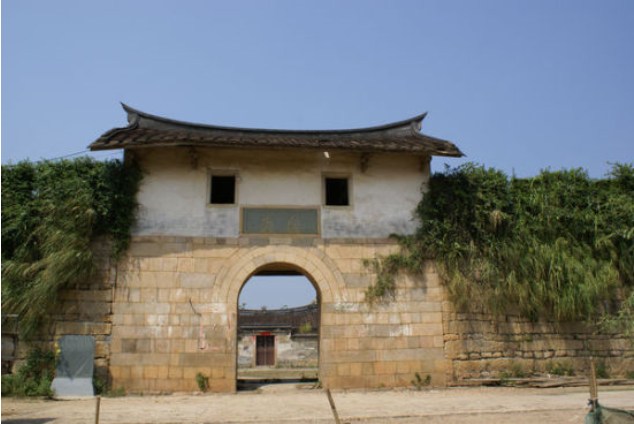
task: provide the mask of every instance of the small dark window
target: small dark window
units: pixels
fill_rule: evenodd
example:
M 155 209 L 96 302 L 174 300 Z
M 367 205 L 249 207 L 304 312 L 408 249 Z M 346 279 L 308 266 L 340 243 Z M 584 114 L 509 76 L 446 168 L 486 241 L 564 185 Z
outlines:
M 210 204 L 235 204 L 235 184 L 236 176 L 224 176 L 212 175 L 211 180 L 211 189 Z
M 326 205 L 337 206 L 345 206 L 349 205 L 348 180 L 347 178 L 325 178 L 325 200 Z

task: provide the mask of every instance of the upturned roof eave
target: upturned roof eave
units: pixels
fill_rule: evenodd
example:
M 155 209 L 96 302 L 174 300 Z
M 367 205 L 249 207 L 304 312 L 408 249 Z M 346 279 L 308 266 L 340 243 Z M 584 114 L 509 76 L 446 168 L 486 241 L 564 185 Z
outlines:
M 203 147 L 237 149 L 300 150 L 326 150 L 351 151 L 373 153 L 393 153 L 455 157 L 465 156 L 452 142 L 429 136 L 420 133 L 421 123 L 427 112 L 405 120 L 377 126 L 353 129 L 331 130 L 290 130 L 243 128 L 200 124 L 174 120 L 142 112 L 122 103 L 123 108 L 128 116 L 129 126 L 109 130 L 88 146 L 91 151 L 98 151 L 120 149 L 134 149 L 158 147 Z M 294 139 L 300 139 L 299 143 L 293 143 Z M 173 136 L 173 140 L 168 139 Z
M 195 123 L 177 120 L 147 113 L 133 108 L 123 103 L 120 103 L 128 115 L 128 122 L 132 124 L 142 118 L 147 121 L 138 124 L 140 128 L 152 128 L 152 122 L 161 125 L 165 129 L 164 125 L 173 126 L 175 130 L 185 129 L 202 131 L 206 130 L 241 133 L 258 133 L 270 135 L 274 134 L 285 135 L 347 135 L 362 134 L 400 129 L 405 130 L 411 129 L 413 134 L 416 126 L 420 130 L 420 124 L 427 114 L 427 112 L 422 113 L 411 118 L 400 121 L 375 126 L 349 129 L 319 130 L 268 129 L 225 126 Z
M 454 150 L 436 150 L 427 148 L 415 149 L 399 149 L 360 147 L 320 146 L 292 146 L 270 145 L 234 144 L 223 143 L 197 142 L 190 141 L 168 142 L 132 143 L 125 142 L 114 145 L 101 145 L 98 140 L 89 146 L 91 151 L 101 151 L 121 149 L 127 149 L 131 150 L 172 147 L 216 148 L 242 150 L 248 149 L 253 150 L 267 150 L 280 151 L 284 150 L 305 151 L 341 151 L 365 153 L 387 153 L 417 155 L 415 156 L 425 155 L 449 157 L 461 157 L 465 155 L 457 148 Z

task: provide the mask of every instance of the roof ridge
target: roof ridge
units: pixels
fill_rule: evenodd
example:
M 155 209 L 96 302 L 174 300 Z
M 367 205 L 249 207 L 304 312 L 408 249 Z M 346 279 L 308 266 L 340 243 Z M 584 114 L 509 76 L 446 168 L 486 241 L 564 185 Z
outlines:
M 132 123 L 139 118 L 144 118 L 150 122 L 139 122 L 139 127 L 152 129 L 153 122 L 163 127 L 165 125 L 189 129 L 216 130 L 252 133 L 277 134 L 327 135 L 338 134 L 350 134 L 367 133 L 400 129 L 409 129 L 413 134 L 418 134 L 422 125 L 422 120 L 426 117 L 427 112 L 422 113 L 411 118 L 403 120 L 375 126 L 347 129 L 310 130 L 278 129 L 247 128 L 243 127 L 223 126 L 182 121 L 147 113 L 131 107 L 122 102 L 120 103 L 128 115 L 128 122 Z
M 420 132 L 422 121 L 426 116 L 427 112 L 408 119 L 377 126 L 353 129 L 327 130 L 287 130 L 244 128 L 191 123 L 158 116 L 143 112 L 121 103 L 127 114 L 129 126 L 109 130 L 88 146 L 92 151 L 126 148 L 193 146 L 204 146 L 218 148 L 281 149 L 317 149 L 355 151 L 368 153 L 375 152 L 405 152 L 422 155 L 434 155 L 460 157 L 464 155 L 452 142 L 428 136 Z

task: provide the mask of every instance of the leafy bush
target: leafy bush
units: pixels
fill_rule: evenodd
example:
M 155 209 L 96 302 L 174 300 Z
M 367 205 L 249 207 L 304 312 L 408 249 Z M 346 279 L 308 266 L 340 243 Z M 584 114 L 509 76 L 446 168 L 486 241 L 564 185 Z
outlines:
M 596 362 L 596 377 L 600 379 L 606 379 L 610 378 L 607 365 L 605 361 L 606 360 L 600 360 Z
M 52 397 L 54 393 L 51 387 L 55 372 L 56 364 L 56 359 L 54 351 L 42 349 L 38 347 L 28 352 L 26 358 L 26 363 L 20 367 L 16 374 L 8 374 L 2 376 L 2 396 L 41 396 Z
M 509 370 L 504 370 L 499 373 L 499 377 L 502 379 L 513 378 L 526 378 L 529 374 L 519 362 L 511 361 L 509 365 Z
M 112 253 L 115 258 L 127 249 L 136 203 L 135 197 L 141 177 L 139 170 L 133 166 L 124 166 L 121 161 L 99 162 L 86 157 L 73 160 L 34 163 L 26 161 L 2 166 L 2 305 L 4 313 L 18 314 L 22 337 L 32 335 L 43 318 L 56 302 L 59 291 L 63 288 L 86 280 L 94 271 L 93 254 L 90 248 L 91 241 L 98 236 L 109 236 L 113 242 Z
M 593 320 L 604 314 L 626 323 L 628 319 L 619 319 L 618 305 L 628 306 L 624 300 L 632 295 L 634 284 L 634 168 L 630 165 L 615 164 L 606 179 L 593 180 L 583 170 L 543 171 L 534 178 L 509 178 L 501 171 L 470 164 L 432 175 L 427 193 L 416 211 L 422 223 L 415 236 L 400 238 L 405 253 L 390 256 L 382 260 L 378 282 L 393 279 L 397 269 L 405 268 L 416 273 L 427 259 L 435 260 L 452 300 L 460 311 L 486 311 L 499 315 L 515 311 L 531 319 L 542 317 L 557 320 Z M 367 293 L 371 299 L 378 287 L 372 285 Z
M 307 321 L 308 322 L 303 323 L 299 328 L 299 333 L 302 334 L 307 334 L 313 332 L 313 327 L 311 323 Z
M 416 371 L 414 375 L 415 377 L 411 382 L 414 387 L 418 390 L 422 390 L 422 388 L 429 386 L 431 383 L 431 377 L 428 373 L 424 379 L 421 377 L 420 373 L 417 372 Z
M 199 371 L 196 375 L 196 381 L 200 391 L 202 392 L 206 392 L 209 388 L 209 377 L 200 372 Z
M 105 394 L 108 390 L 108 384 L 106 380 L 101 378 L 97 376 L 93 376 L 93 380 L 92 381 L 95 394 L 96 395 L 100 395 Z
M 93 384 L 95 395 L 101 395 L 107 397 L 118 397 L 125 396 L 126 393 L 124 388 L 121 387 L 117 388 L 113 388 L 109 386 L 108 381 L 97 376 L 93 376 Z
M 556 361 L 558 362 L 550 361 L 546 367 L 546 371 L 550 374 L 562 376 L 574 376 L 575 374 L 573 366 L 571 361 Z

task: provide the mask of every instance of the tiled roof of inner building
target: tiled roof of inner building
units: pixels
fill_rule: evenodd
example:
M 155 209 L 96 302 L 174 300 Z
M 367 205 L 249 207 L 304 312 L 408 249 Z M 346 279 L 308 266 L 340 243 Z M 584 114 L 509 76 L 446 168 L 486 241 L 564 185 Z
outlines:
M 367 128 L 339 130 L 283 130 L 228 127 L 198 124 L 173 120 L 139 111 L 122 104 L 128 115 L 129 126 L 108 131 L 88 147 L 93 151 L 126 148 L 189 146 L 233 148 L 300 149 L 339 150 L 366 152 L 406 152 L 431 155 L 459 157 L 464 155 L 452 142 L 424 135 L 419 132 L 426 113 L 398 122 Z

